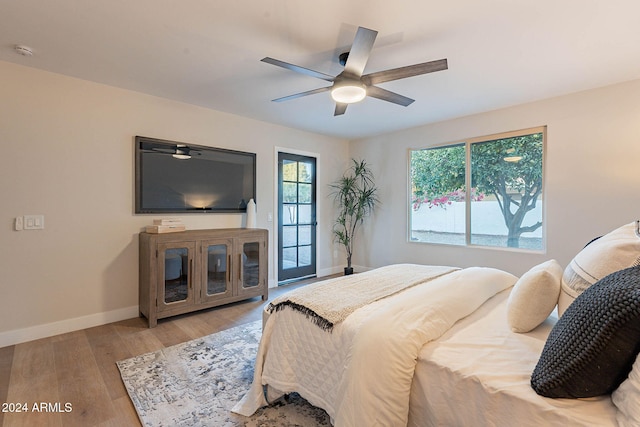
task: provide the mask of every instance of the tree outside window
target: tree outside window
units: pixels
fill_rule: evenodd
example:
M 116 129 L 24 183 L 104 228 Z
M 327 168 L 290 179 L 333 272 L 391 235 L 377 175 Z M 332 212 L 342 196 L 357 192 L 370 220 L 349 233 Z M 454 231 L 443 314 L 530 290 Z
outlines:
M 410 237 L 412 241 L 447 244 L 492 246 L 538 250 L 544 249 L 542 204 L 543 200 L 543 165 L 544 127 L 519 133 L 510 133 L 487 138 L 480 138 L 457 144 L 440 147 L 410 151 L 411 198 L 410 215 Z

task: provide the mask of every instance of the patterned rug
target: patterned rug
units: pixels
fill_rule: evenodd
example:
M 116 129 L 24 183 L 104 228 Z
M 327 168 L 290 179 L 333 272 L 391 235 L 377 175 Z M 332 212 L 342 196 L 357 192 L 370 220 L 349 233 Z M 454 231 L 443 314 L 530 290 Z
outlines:
M 287 401 L 260 410 L 248 418 L 229 412 L 234 404 L 239 401 L 249 388 L 253 377 L 253 368 L 261 333 L 261 321 L 236 327 L 195 340 L 122 361 L 117 362 L 123 381 L 144 427 L 177 426 L 229 427 L 244 426 L 302 426 L 306 427 L 321 426 L 330 426 L 329 418 L 325 411 L 312 406 L 297 394 L 290 395 Z

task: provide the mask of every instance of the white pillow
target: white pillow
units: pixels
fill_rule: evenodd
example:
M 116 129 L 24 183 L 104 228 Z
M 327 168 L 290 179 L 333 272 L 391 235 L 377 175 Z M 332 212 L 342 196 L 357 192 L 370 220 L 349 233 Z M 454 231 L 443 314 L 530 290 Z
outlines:
M 543 322 L 554 309 L 558 301 L 563 271 L 559 263 L 555 260 L 549 260 L 532 268 L 527 272 L 516 282 L 507 302 L 507 320 L 512 332 L 522 333 L 531 331 Z
M 628 377 L 612 394 L 612 401 L 618 410 L 616 418 L 620 427 L 631 427 L 640 425 L 640 356 L 639 354 Z
M 566 268 L 563 275 L 560 295 L 558 303 L 558 315 L 561 316 L 570 304 L 587 288 L 611 273 L 640 264 L 640 239 L 635 233 L 636 223 L 632 222 L 613 231 L 590 243 L 577 254 Z

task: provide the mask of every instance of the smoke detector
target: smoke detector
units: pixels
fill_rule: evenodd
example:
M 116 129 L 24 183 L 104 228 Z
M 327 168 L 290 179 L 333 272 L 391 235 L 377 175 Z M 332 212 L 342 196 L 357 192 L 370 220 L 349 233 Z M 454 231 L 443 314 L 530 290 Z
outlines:
M 33 56 L 33 50 L 29 47 L 22 45 L 16 45 L 14 48 L 16 52 L 17 53 L 21 55 L 29 57 Z

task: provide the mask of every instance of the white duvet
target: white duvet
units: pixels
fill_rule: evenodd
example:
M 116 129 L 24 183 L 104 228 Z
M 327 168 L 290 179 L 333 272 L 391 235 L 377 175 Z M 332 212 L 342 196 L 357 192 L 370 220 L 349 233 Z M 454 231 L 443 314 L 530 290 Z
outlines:
M 253 383 L 250 390 L 232 411 L 248 416 L 267 403 L 263 393 L 263 384 L 284 393 L 297 392 L 312 404 L 326 410 L 336 426 L 407 426 L 410 390 L 418 353 L 424 344 L 436 339 L 449 329 L 454 323 L 472 313 L 489 298 L 514 284 L 518 278 L 506 272 L 489 268 L 475 267 L 456 271 L 358 309 L 335 327 L 331 333 L 322 330 L 311 322 L 301 313 L 288 309 L 272 313 L 265 324 L 256 362 Z M 407 265 L 407 268 L 424 269 L 428 275 L 430 266 Z

